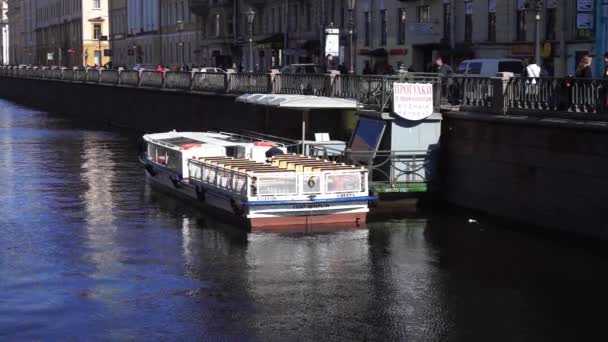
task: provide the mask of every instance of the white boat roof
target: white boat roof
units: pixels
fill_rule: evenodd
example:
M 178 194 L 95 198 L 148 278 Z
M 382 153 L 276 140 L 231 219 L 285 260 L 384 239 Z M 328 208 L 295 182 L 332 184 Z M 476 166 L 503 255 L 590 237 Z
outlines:
M 292 109 L 357 109 L 357 101 L 353 99 L 334 98 L 308 95 L 288 95 L 266 94 L 245 94 L 240 96 L 236 100 L 236 102 L 249 103 L 251 104 L 285 108 Z
M 148 134 L 144 135 L 144 140 L 149 141 L 163 145 L 168 145 L 180 148 L 182 145 L 195 143 L 208 144 L 219 146 L 225 146 L 246 145 L 254 143 L 245 137 L 218 132 L 185 132 L 169 131 L 171 132 Z

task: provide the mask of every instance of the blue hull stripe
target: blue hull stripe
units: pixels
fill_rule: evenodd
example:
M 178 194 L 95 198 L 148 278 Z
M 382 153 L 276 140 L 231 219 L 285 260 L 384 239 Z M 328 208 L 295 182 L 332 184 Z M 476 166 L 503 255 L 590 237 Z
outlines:
M 342 203 L 353 202 L 370 201 L 378 199 L 374 196 L 361 196 L 359 197 L 349 197 L 341 198 L 325 199 L 303 200 L 296 200 L 262 201 L 254 201 L 244 202 L 243 205 L 250 206 L 280 205 L 303 204 L 326 203 Z

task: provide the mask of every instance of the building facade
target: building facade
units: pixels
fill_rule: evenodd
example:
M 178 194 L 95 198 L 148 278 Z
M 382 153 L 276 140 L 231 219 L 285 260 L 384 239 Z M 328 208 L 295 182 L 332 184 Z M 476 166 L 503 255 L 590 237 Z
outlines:
M 0 11 L 1 15 L 0 20 L 1 35 L 0 42 L 0 64 L 5 65 L 10 64 L 9 53 L 9 35 L 8 12 L 8 0 L 0 0 Z
M 541 62 L 550 75 L 561 76 L 574 74 L 576 64 L 583 55 L 593 53 L 596 33 L 596 17 L 602 8 L 597 9 L 596 0 L 540 0 L 539 20 L 536 20 L 535 1 L 517 0 L 472 0 L 455 2 L 454 14 L 456 18 L 455 33 L 457 47 L 465 47 L 474 51 L 474 56 L 480 58 L 512 57 L 533 62 L 535 58 L 535 33 L 537 23 L 540 32 Z
M 34 2 L 33 11 L 33 21 L 35 60 L 38 65 L 85 66 L 106 65 L 110 60 L 110 53 L 108 40 L 109 24 L 107 0 L 80 0 L 76 1 L 62 0 L 39 0 Z
M 35 0 L 8 0 L 6 4 L 8 8 L 7 16 L 8 20 L 8 57 L 11 64 L 35 64 L 35 53 L 34 14 Z

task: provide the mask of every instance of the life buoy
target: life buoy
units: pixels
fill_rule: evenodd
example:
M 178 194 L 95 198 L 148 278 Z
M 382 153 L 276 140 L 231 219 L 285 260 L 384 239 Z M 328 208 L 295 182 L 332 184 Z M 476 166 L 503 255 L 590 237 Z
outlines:
M 307 183 L 308 187 L 312 189 L 313 188 L 315 187 L 316 183 L 316 178 L 315 176 L 311 176 L 308 180 Z

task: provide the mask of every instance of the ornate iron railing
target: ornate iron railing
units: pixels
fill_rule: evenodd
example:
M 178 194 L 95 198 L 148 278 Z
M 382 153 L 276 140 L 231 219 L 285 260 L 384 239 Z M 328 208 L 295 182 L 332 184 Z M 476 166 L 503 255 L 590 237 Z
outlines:
M 83 69 L 64 69 L 63 77 L 59 77 L 63 72 L 59 69 L 51 69 L 44 67 L 33 72 L 32 77 L 37 78 L 98 83 L 167 89 L 179 89 L 187 91 L 237 94 L 248 93 L 298 94 L 307 95 L 326 96 L 356 99 L 365 108 L 383 111 L 391 111 L 392 103 L 392 90 L 394 82 L 432 83 L 435 90 L 434 104 L 438 112 L 442 90 L 441 79 L 438 74 L 431 74 L 411 73 L 400 76 L 373 76 L 314 74 L 217 73 L 183 72 L 168 72 L 144 71 Z M 26 74 L 31 67 L 20 68 L 14 67 L 0 67 L 0 75 L 5 75 L 11 77 L 20 77 L 20 72 Z
M 227 92 L 236 94 L 243 93 L 269 93 L 271 90 L 271 78 L 269 74 L 261 73 L 237 73 L 229 75 L 231 76 L 228 79 Z
M 122 70 L 120 73 L 120 83 L 121 85 L 130 86 L 135 86 L 135 87 L 139 85 L 139 73 L 138 71 L 128 70 Z
M 538 78 L 534 79 L 524 78 L 510 78 L 505 94 L 505 109 L 507 113 L 516 114 L 524 112 L 530 115 L 553 115 L 558 114 L 579 116 L 585 114 L 608 114 L 607 108 L 608 102 L 608 81 L 601 79 L 554 78 Z M 593 116 L 586 115 L 585 118 L 593 118 Z
M 192 85 L 191 89 L 194 91 L 213 92 L 225 92 L 226 88 L 226 82 L 227 75 L 224 73 L 195 73 L 192 79 Z
M 115 84 L 115 85 L 119 84 L 119 72 L 116 70 L 105 70 L 100 73 L 100 76 L 99 83 L 108 84 Z
M 140 74 L 140 81 L 139 85 L 143 87 L 148 87 L 161 88 L 163 85 L 163 73 L 158 72 L 154 71 L 142 71 Z
M 164 76 L 164 88 L 171 89 L 175 89 L 188 90 L 191 88 L 192 76 L 191 72 L 166 72 Z
M 304 95 L 327 96 L 329 95 L 330 83 L 330 76 L 323 74 L 276 74 L 274 78 L 273 93 L 280 94 L 293 94 Z
M 96 69 L 88 69 L 86 73 L 86 82 L 98 83 L 100 78 L 100 71 Z

